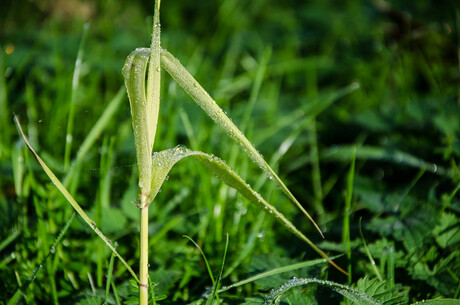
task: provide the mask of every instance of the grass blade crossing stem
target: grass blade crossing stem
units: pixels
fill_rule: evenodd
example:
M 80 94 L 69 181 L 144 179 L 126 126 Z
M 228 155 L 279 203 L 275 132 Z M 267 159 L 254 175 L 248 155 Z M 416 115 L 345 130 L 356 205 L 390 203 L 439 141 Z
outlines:
M 138 281 L 140 281 L 132 269 L 128 264 L 118 253 L 110 240 L 97 228 L 95 223 L 84 211 L 64 186 L 46 164 L 39 156 L 32 147 L 28 141 L 23 131 L 19 121 L 15 115 L 15 120 L 21 135 L 30 151 L 31 151 L 41 166 L 52 182 L 64 196 L 76 211 L 91 228 L 104 242 L 121 261 L 126 267 L 133 277 Z

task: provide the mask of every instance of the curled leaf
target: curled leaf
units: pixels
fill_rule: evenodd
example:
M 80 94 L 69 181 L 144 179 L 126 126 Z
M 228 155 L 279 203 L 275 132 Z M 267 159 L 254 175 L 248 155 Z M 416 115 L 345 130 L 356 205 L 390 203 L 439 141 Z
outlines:
M 158 112 L 151 98 L 147 99 L 146 96 L 145 77 L 150 54 L 140 51 L 141 49 L 136 49 L 126 59 L 122 72 L 124 77 L 129 99 L 132 118 L 132 123 L 138 163 L 139 181 L 139 185 L 141 192 L 148 194 L 151 178 L 151 155 L 153 148 L 154 137 L 156 130 L 156 121 Z

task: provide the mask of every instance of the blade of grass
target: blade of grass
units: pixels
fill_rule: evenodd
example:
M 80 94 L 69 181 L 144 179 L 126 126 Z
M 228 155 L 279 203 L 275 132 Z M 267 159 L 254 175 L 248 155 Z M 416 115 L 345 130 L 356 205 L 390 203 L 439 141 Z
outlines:
M 71 165 L 63 181 L 63 185 L 67 188 L 69 187 L 70 183 L 74 176 L 76 170 L 83 161 L 88 152 L 105 129 L 109 124 L 111 120 L 120 106 L 125 97 L 125 90 L 122 86 L 117 93 L 108 104 L 108 105 L 101 116 L 94 125 L 84 140 L 79 149 L 77 153 L 74 161 Z
M 362 229 L 361 222 L 362 218 L 360 218 L 359 221 L 359 229 L 361 237 L 365 251 L 368 257 L 375 274 L 379 280 L 379 281 L 383 281 L 383 279 L 381 275 L 376 266 L 376 264 L 367 246 L 367 244 L 363 234 Z
M 213 298 L 209 298 L 208 300 L 212 300 L 214 298 L 214 296 L 219 304 L 218 287 L 222 278 L 227 253 L 229 244 L 229 236 L 230 235 L 226 234 L 226 241 L 224 253 L 223 257 L 219 274 L 215 282 L 213 287 L 213 291 L 212 296 Z
M 213 286 L 215 285 L 215 280 L 211 269 L 206 256 L 205 254 L 199 245 L 190 237 L 186 235 L 183 235 L 183 237 L 189 239 L 200 252 L 205 263 L 205 264 L 208 274 L 211 279 Z
M 343 255 L 337 255 L 337 256 L 314 260 L 297 263 L 277 268 L 261 273 L 251 277 L 228 286 L 222 287 L 219 291 L 219 293 L 224 292 L 237 287 L 253 282 L 260 279 L 279 274 L 296 270 L 303 268 L 307 268 L 321 264 L 327 263 L 342 256 Z
M 395 285 L 395 249 L 393 244 L 390 244 L 387 251 L 388 258 L 387 269 L 387 280 L 390 288 L 393 288 Z
M 4 249 L 10 244 L 17 238 L 20 236 L 21 232 L 21 230 L 20 229 L 16 229 L 12 231 L 11 234 L 0 243 L 0 252 Z
M 320 234 L 324 237 L 320 229 L 313 219 L 309 214 L 297 200 L 278 176 L 267 163 L 256 149 L 251 143 L 236 126 L 225 114 L 221 108 L 217 104 L 192 76 L 173 55 L 162 48 L 161 53 L 161 63 L 166 70 L 176 81 L 208 115 L 218 125 L 248 154 L 252 161 L 256 163 L 266 174 L 272 180 L 278 185 L 283 192 L 307 217 L 313 224 Z M 137 49 L 141 52 L 148 52 L 148 49 Z
M 22 295 L 23 291 L 25 291 L 31 283 L 35 280 L 38 273 L 42 268 L 44 264 L 51 255 L 55 254 L 56 248 L 59 244 L 64 236 L 67 232 L 75 216 L 75 213 L 72 213 L 71 217 L 68 220 L 64 226 L 51 246 L 50 250 L 47 254 L 37 266 L 32 273 L 28 280 L 23 286 L 19 288 L 8 302 L 7 305 L 13 305 L 17 303 Z
M 251 91 L 247 107 L 244 113 L 244 117 L 243 118 L 240 126 L 240 130 L 244 133 L 246 130 L 250 121 L 251 115 L 259 95 L 267 66 L 271 56 L 272 50 L 271 48 L 266 48 L 263 53 L 261 57 L 260 62 L 257 67 L 256 74 L 253 85 Z
M 30 151 L 31 151 L 45 172 L 53 183 L 64 196 L 76 211 L 91 228 L 104 242 L 112 251 L 122 262 L 134 278 L 139 282 L 138 278 L 132 269 L 122 257 L 118 253 L 110 240 L 96 227 L 96 223 L 88 216 L 64 186 L 38 155 L 29 143 L 23 131 L 19 121 L 15 115 L 15 120 L 21 135 Z
M 66 138 L 65 152 L 64 157 L 64 170 L 67 171 L 70 165 L 70 156 L 73 139 L 73 134 L 72 136 L 74 121 L 74 117 L 76 101 L 77 92 L 79 85 L 80 74 L 84 47 L 86 40 L 89 27 L 89 23 L 85 23 L 83 27 L 83 31 L 75 63 L 74 71 L 72 81 L 71 99 L 69 109 L 69 113 L 67 125 Z
M 225 278 L 227 277 L 234 272 L 234 271 L 243 261 L 250 253 L 253 249 L 255 245 L 256 240 L 262 226 L 265 214 L 264 213 L 260 213 L 255 221 L 251 230 L 252 233 L 247 240 L 246 243 L 241 251 L 238 251 L 238 255 L 236 259 L 233 261 L 232 265 L 228 268 L 223 276 Z
M 313 278 L 303 278 L 299 279 L 294 279 L 274 290 L 268 295 L 263 304 L 277 304 L 284 294 L 289 290 L 295 287 L 303 286 L 308 285 L 318 285 L 328 287 L 338 293 L 349 299 L 353 302 L 360 305 L 368 305 L 373 304 L 378 305 L 382 304 L 379 301 L 360 291 L 341 284 L 335 283 L 330 281 L 326 281 Z
M 348 271 L 349 275 L 348 280 L 348 284 L 351 284 L 352 267 L 351 260 L 351 254 L 350 231 L 350 219 L 352 198 L 353 192 L 354 174 L 355 170 L 356 150 L 356 145 L 354 151 L 352 158 L 352 161 L 350 167 L 347 178 L 347 185 L 345 205 L 343 219 L 342 241 L 346 246 L 346 252 L 348 263 Z
M 117 305 L 121 305 L 121 301 L 119 295 L 118 296 L 118 291 L 114 282 L 113 283 L 113 280 L 111 284 L 112 288 L 115 298 L 115 300 Z
M 401 151 L 374 146 L 359 146 L 356 153 L 356 158 L 359 159 L 387 161 L 425 170 L 442 176 L 455 177 L 459 175 L 459 173 L 436 165 L 436 164 L 425 161 L 407 153 Z M 354 145 L 344 145 L 342 146 L 336 146 L 323 151 L 320 155 L 321 158 L 328 160 L 351 160 L 353 153 Z
M 309 155 L 312 161 L 311 168 L 312 171 L 311 176 L 313 189 L 314 201 L 314 206 L 316 207 L 318 215 L 321 217 L 324 216 L 325 212 L 322 203 L 324 197 L 322 184 L 321 179 L 321 173 L 318 152 L 318 145 L 316 123 L 316 118 L 313 118 L 306 128 L 307 128 L 309 134 L 310 146 Z
M 8 108 L 8 92 L 7 85 L 5 77 L 5 72 L 4 53 L 0 51 L 0 118 L 1 122 L 7 122 L 7 113 L 9 113 Z M 9 141 L 9 135 L 8 131 L 11 129 L 5 128 L 1 128 L 0 135 L 0 148 L 5 149 L 4 145 L 6 146 Z
M 115 256 L 113 252 L 112 254 L 109 263 L 109 267 L 107 273 L 106 290 L 105 297 L 105 301 L 107 305 L 109 296 L 110 288 L 112 280 L 113 269 Z

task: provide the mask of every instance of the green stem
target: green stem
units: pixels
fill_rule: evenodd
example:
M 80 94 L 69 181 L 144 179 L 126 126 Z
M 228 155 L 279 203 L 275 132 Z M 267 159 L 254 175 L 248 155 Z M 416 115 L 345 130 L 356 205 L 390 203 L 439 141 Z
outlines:
M 140 305 L 144 305 L 148 304 L 148 206 L 140 209 L 140 219 L 141 223 L 140 230 L 140 270 L 139 281 L 140 279 L 139 288 L 139 299 Z
M 148 166 L 142 169 L 143 173 L 140 173 L 140 246 L 139 305 L 148 305 L 148 291 L 149 287 L 148 266 L 148 207 L 151 201 L 147 201 L 151 191 L 152 171 L 151 154 L 153 150 L 154 141 L 158 119 L 160 99 L 160 77 L 161 73 L 160 62 L 160 22 L 159 18 L 160 0 L 155 0 L 152 37 L 147 84 L 145 115 L 146 121 L 146 129 L 142 130 L 148 142 L 142 145 L 147 145 L 148 153 L 142 156 L 148 160 Z M 141 77 L 144 78 L 145 73 L 141 73 Z M 139 82 L 144 88 L 144 82 Z M 145 153 L 145 149 L 141 152 Z

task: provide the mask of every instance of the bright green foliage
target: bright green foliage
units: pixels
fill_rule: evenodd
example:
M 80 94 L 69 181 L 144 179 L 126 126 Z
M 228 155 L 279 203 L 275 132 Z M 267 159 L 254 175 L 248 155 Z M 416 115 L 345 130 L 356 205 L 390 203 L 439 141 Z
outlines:
M 162 1 L 161 45 L 172 53 L 260 153 L 323 231 L 324 240 L 266 174 L 218 127 L 161 66 L 160 101 L 154 151 L 164 151 L 179 144 L 217 156 L 329 256 L 343 255 L 334 260 L 341 268 L 352 266 L 351 290 L 378 289 L 386 296 L 408 295 L 407 304 L 458 304 L 460 295 L 459 190 L 460 127 L 458 46 L 460 19 L 457 1 L 325 1 L 221 0 L 185 1 Z M 31 1 L 9 1 L 0 14 L 0 268 L 0 301 L 25 304 L 75 304 L 80 303 L 139 304 L 138 284 L 116 257 L 107 299 L 107 282 L 112 252 L 77 214 L 51 256 L 51 248 L 73 211 L 24 144 L 12 120 L 15 111 L 32 146 L 63 185 L 137 273 L 140 210 L 135 206 L 139 172 L 130 108 L 120 70 L 128 54 L 138 46 L 151 47 L 153 1 L 118 1 Z M 172 168 L 149 209 L 149 275 L 157 304 L 205 304 L 213 286 L 200 253 L 183 235 L 190 236 L 202 249 L 215 276 L 221 268 L 227 232 L 229 242 L 221 284 L 228 287 L 265 274 L 273 274 L 218 293 L 221 304 L 262 304 L 269 293 L 293 278 L 314 278 L 348 286 L 348 279 L 326 263 L 276 274 L 282 268 L 318 259 L 318 255 L 272 217 L 218 179 L 191 156 Z M 290 289 L 281 299 L 281 304 L 340 304 L 348 299 L 323 285 L 303 285 Z M 348 246 L 342 243 L 345 203 L 351 199 L 348 221 L 350 260 L 344 254 Z M 66 144 L 71 108 L 73 112 L 72 145 Z M 356 147 L 353 181 L 347 177 Z M 80 47 L 86 23 L 86 43 Z M 73 87 L 74 74 L 79 76 L 78 86 Z M 149 87 L 147 63 L 145 88 Z M 352 186 L 351 198 L 345 197 Z
M 295 287 L 310 285 L 318 285 L 330 288 L 332 290 L 342 295 L 351 301 L 355 304 L 366 305 L 370 305 L 372 304 L 377 305 L 382 303 L 367 294 L 355 289 L 350 288 L 350 287 L 332 282 L 315 279 L 295 278 L 276 289 L 271 292 L 265 299 L 264 304 L 279 304 L 284 294 L 291 289 Z
M 356 289 L 376 299 L 379 303 L 387 305 L 408 304 L 409 299 L 407 289 L 403 289 L 402 287 L 396 287 L 390 288 L 387 282 L 376 279 L 370 279 L 366 277 L 358 280 L 354 287 Z M 348 298 L 343 304 L 354 304 Z

